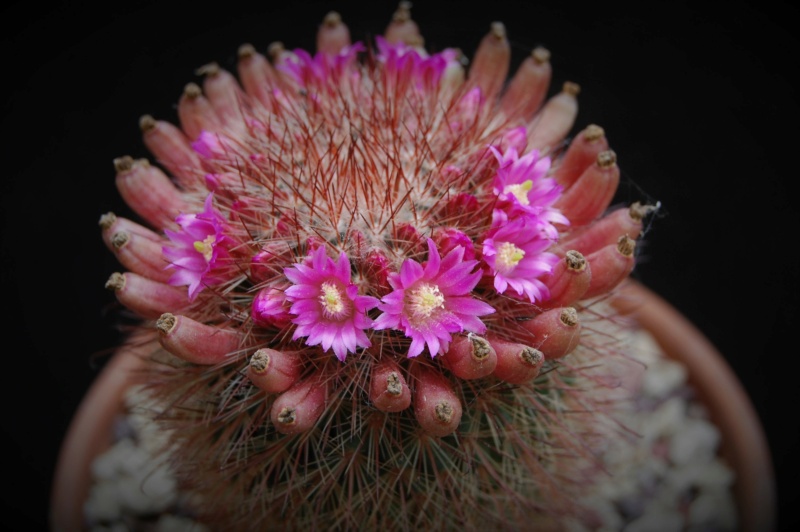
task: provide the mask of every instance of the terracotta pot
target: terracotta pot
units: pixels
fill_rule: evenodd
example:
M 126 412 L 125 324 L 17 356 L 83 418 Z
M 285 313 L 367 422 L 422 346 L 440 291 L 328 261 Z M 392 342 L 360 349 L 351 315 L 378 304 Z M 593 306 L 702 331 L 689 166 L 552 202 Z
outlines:
M 612 304 L 622 313 L 634 318 L 651 335 L 667 356 L 684 364 L 688 372 L 689 380 L 707 406 L 712 420 L 721 432 L 721 453 L 735 472 L 734 494 L 739 514 L 740 529 L 746 532 L 762 532 L 774 530 L 776 510 L 774 473 L 764 432 L 754 408 L 742 386 L 722 356 L 700 331 L 661 297 L 639 284 L 631 281 L 618 291 Z M 56 467 L 51 502 L 51 527 L 56 532 L 82 531 L 82 509 L 91 485 L 90 467 L 93 460 L 113 443 L 111 425 L 116 415 L 122 411 L 122 401 L 126 388 L 137 381 L 137 370 L 145 366 L 144 357 L 158 343 L 154 337 L 140 336 L 118 351 L 98 376 L 81 403 L 65 437 Z
M 94 381 L 79 405 L 67 431 L 60 450 L 53 480 L 50 505 L 50 523 L 52 532 L 77 532 L 84 529 L 83 506 L 88 497 L 92 482 L 91 466 L 96 457 L 105 452 L 113 443 L 113 423 L 117 415 L 123 411 L 124 395 L 128 387 L 137 382 L 137 371 L 147 363 L 145 358 L 158 344 L 156 337 L 140 336 L 131 338 L 126 346 L 115 353 Z
M 649 332 L 666 355 L 684 364 L 688 372 L 689 381 L 695 388 L 701 401 L 706 404 L 712 420 L 721 432 L 721 454 L 735 471 L 736 479 L 734 486 L 740 529 L 747 532 L 764 532 L 776 529 L 776 490 L 772 462 L 765 434 L 754 407 L 738 379 L 723 357 L 704 335 L 678 311 L 661 297 L 639 283 L 629 281 L 617 294 L 613 303 L 620 312 L 634 317 L 643 329 Z

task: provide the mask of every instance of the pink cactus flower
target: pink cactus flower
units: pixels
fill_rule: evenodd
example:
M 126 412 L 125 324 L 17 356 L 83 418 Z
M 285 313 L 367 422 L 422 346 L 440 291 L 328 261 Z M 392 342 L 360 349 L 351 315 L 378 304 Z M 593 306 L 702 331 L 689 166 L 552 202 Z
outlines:
M 255 323 L 261 326 L 268 327 L 283 328 L 291 322 L 291 316 L 288 311 L 288 306 L 284 291 L 274 287 L 267 287 L 260 290 L 253 299 L 251 310 L 251 316 Z
M 205 158 L 209 159 L 222 156 L 226 153 L 226 148 L 224 143 L 217 134 L 207 131 L 202 131 L 196 140 L 191 143 L 192 148 L 200 155 Z
M 309 255 L 306 260 L 284 270 L 285 276 L 294 284 L 285 290 L 285 296 L 291 304 L 289 312 L 297 317 L 291 320 L 297 327 L 293 335 L 293 341 L 307 336 L 305 343 L 310 346 L 321 345 L 325 352 L 332 348 L 339 361 L 344 361 L 348 353 L 355 353 L 358 348 L 370 347 L 371 343 L 364 331 L 372 326 L 372 320 L 367 316 L 367 312 L 378 305 L 378 298 L 358 295 L 358 288 L 351 280 L 351 262 L 345 253 L 341 253 L 336 261 L 328 257 L 324 246 L 320 246 Z
M 280 62 L 277 67 L 281 71 L 289 74 L 298 86 L 305 87 L 315 84 L 325 85 L 330 79 L 342 77 L 346 72 L 352 72 L 351 66 L 355 62 L 357 55 L 365 50 L 365 46 L 360 41 L 344 48 L 336 55 L 320 52 L 313 55 L 302 49 L 295 49 Z
M 446 49 L 441 52 L 430 55 L 414 47 L 402 42 L 394 43 L 389 43 L 381 36 L 375 36 L 375 42 L 378 52 L 376 58 L 385 63 L 385 72 L 389 79 L 398 81 L 409 80 L 414 80 L 417 88 L 432 87 L 439 83 L 448 65 L 457 60 L 458 52 L 454 49 Z
M 442 259 L 432 239 L 428 239 L 429 258 L 424 266 L 412 259 L 407 259 L 401 264 L 400 272 L 389 275 L 389 283 L 394 290 L 382 298 L 382 302 L 378 307 L 383 313 L 375 320 L 374 329 L 399 329 L 412 340 L 407 354 L 409 358 L 418 356 L 426 346 L 432 357 L 445 353 L 452 339 L 451 334 L 466 331 L 479 334 L 485 332 L 486 327 L 479 317 L 495 312 L 493 307 L 472 297 L 470 293 L 480 280 L 481 272 L 475 270 L 478 260 L 464 260 L 464 247 L 456 246 Z
M 215 271 L 222 261 L 229 256 L 230 238 L 224 234 L 225 221 L 213 207 L 213 194 L 209 194 L 205 199 L 204 210 L 197 214 L 180 214 L 175 221 L 182 227 L 180 231 L 165 230 L 165 234 L 172 242 L 172 246 L 163 246 L 162 253 L 171 263 L 166 267 L 176 270 L 169 280 L 169 284 L 176 286 L 188 286 L 188 296 L 190 301 L 194 301 L 198 293 L 208 284 L 218 280 Z
M 551 160 L 547 157 L 540 157 L 538 150 L 533 150 L 520 157 L 516 149 L 512 147 L 501 153 L 493 145 L 490 149 L 500 164 L 494 179 L 493 190 L 498 197 L 501 208 L 509 212 L 510 218 L 518 214 L 537 217 L 550 238 L 557 239 L 558 232 L 552 224 L 569 225 L 569 220 L 552 206 L 561 195 L 562 189 L 553 178 L 546 177 L 551 165 Z
M 483 242 L 483 258 L 490 268 L 494 278 L 494 286 L 498 293 L 505 293 L 509 287 L 518 295 L 526 297 L 532 303 L 549 299 L 550 295 L 548 289 L 540 279 L 544 275 L 552 272 L 554 266 L 559 260 L 557 255 L 546 251 L 553 243 L 531 218 L 523 216 L 509 221 L 501 210 L 495 213 L 496 228 L 491 231 L 488 238 Z

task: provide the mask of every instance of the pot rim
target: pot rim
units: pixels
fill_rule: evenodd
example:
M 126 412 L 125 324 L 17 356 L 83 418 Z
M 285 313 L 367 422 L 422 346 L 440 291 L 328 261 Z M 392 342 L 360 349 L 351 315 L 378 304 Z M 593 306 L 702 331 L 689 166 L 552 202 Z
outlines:
M 711 420 L 721 432 L 721 456 L 730 464 L 736 475 L 733 486 L 739 517 L 739 529 L 745 532 L 764 532 L 776 529 L 776 487 L 771 456 L 763 427 L 755 409 L 742 384 L 721 353 L 686 317 L 662 297 L 635 280 L 629 279 L 615 292 L 611 303 L 621 314 L 630 316 L 644 329 L 648 331 L 667 356 L 684 364 L 687 369 L 689 381 L 694 387 L 700 400 L 707 406 Z

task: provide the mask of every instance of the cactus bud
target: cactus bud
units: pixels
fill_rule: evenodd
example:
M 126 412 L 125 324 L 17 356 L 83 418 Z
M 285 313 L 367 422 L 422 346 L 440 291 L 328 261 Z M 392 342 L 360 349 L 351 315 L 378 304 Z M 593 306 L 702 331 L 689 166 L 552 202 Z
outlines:
M 253 384 L 268 394 L 279 393 L 286 391 L 299 379 L 302 367 L 300 357 L 295 353 L 274 350 L 267 348 L 263 348 L 256 351 L 252 356 L 247 368 L 247 375 Z
M 275 429 L 282 434 L 291 435 L 311 430 L 325 410 L 327 395 L 327 385 L 316 376 L 305 379 L 292 385 L 289 389 L 279 395 L 273 403 L 270 412 L 270 418 Z
M 524 328 L 533 335 L 532 345 L 542 352 L 547 360 L 560 358 L 572 352 L 578 345 L 580 341 L 581 325 L 577 311 L 572 306 L 547 310 L 530 321 L 523 322 Z

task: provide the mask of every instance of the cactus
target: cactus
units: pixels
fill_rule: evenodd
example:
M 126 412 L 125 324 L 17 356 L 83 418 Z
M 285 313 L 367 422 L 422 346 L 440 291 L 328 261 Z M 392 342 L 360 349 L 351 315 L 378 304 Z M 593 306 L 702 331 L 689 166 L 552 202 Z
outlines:
M 204 66 L 202 86 L 190 82 L 178 101 L 178 126 L 146 115 L 140 121 L 144 142 L 155 162 L 123 156 L 115 160 L 117 189 L 139 222 L 107 213 L 100 220 L 103 239 L 125 269 L 106 282 L 122 305 L 140 317 L 144 337 L 158 346 L 150 354 L 145 389 L 163 408 L 157 418 L 170 429 L 170 460 L 181 483 L 197 497 L 201 519 L 227 529 L 388 529 L 556 526 L 565 516 L 591 522 L 590 512 L 581 507 L 580 493 L 603 473 L 592 443 L 613 421 L 619 368 L 625 364 L 624 325 L 607 301 L 633 269 L 645 218 L 656 206 L 611 207 L 621 174 L 602 127 L 590 125 L 569 139 L 576 117 L 578 84 L 567 82 L 560 93 L 546 99 L 552 77 L 548 51 L 537 47 L 508 80 L 510 49 L 503 25 L 493 22 L 469 65 L 455 48 L 429 54 L 406 3 L 402 2 L 385 32 L 371 43 L 353 42 L 339 15 L 329 12 L 318 29 L 316 54 L 272 44 L 268 59 L 249 44 L 239 48 L 238 77 L 215 64 Z

